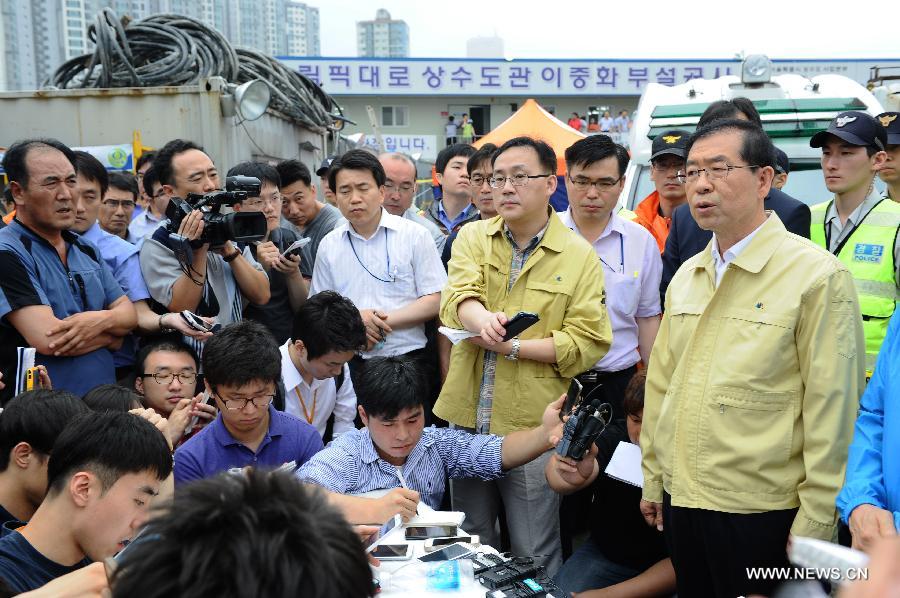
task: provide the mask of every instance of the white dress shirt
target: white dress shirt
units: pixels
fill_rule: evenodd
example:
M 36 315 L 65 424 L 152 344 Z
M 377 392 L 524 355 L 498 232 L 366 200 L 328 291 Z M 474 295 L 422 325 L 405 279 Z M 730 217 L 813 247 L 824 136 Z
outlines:
M 382 209 L 381 218 L 376 232 L 368 239 L 361 237 L 346 220 L 324 237 L 319 246 L 309 293 L 310 297 L 323 290 L 332 290 L 350 299 L 358 309 L 377 309 L 386 313 L 403 307 L 423 296 L 441 292 L 447 282 L 447 276 L 432 238 L 428 231 L 421 225 L 393 215 Z M 423 323 L 413 327 L 394 330 L 386 336 L 384 345 L 378 349 L 361 353 L 364 358 L 402 355 L 425 347 L 426 339 Z
M 640 361 L 637 318 L 656 316 L 661 313 L 659 290 L 662 271 L 662 263 L 658 247 L 652 235 L 643 227 L 612 213 L 608 223 L 600 237 L 590 242 L 601 261 L 606 295 L 606 306 L 613 334 L 613 341 L 609 351 L 592 369 L 604 372 L 614 372 L 629 368 Z M 570 208 L 558 215 L 563 223 L 580 235 Z
M 337 438 L 340 434 L 355 429 L 354 421 L 356 414 L 357 400 L 347 364 L 343 365 L 343 380 L 340 390 L 336 392 L 336 382 L 334 378 L 328 378 L 323 380 L 313 379 L 311 384 L 307 384 L 292 362 L 288 348 L 292 341 L 288 340 L 281 348 L 282 380 L 285 390 L 285 412 L 309 423 L 317 429 L 320 435 L 324 435 L 328 419 L 334 413 L 333 437 Z
M 711 250 L 716 273 L 715 286 L 718 287 L 725 272 L 728 266 L 749 244 L 755 235 L 765 223 L 765 220 L 762 224 L 745 237 L 736 243 L 721 256 L 718 246 L 717 238 L 714 232 L 711 244 Z M 767 219 L 770 212 L 766 211 Z

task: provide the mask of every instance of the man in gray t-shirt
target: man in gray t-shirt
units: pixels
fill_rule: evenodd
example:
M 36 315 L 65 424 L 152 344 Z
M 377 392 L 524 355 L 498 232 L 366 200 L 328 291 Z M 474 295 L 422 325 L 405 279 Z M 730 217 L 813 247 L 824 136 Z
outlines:
M 317 251 L 321 240 L 339 224 L 344 220 L 339 210 L 333 206 L 316 200 L 316 189 L 309 170 L 303 163 L 297 160 L 286 160 L 276 165 L 281 181 L 282 215 L 297 231 L 302 237 L 310 238 L 311 242 L 302 250 L 300 270 L 303 276 L 308 279 L 312 277 Z

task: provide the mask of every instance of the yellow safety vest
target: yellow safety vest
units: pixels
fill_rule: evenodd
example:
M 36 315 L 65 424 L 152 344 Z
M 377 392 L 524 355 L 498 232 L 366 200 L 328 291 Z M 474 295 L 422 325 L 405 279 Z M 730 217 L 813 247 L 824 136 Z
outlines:
M 881 200 L 864 216 L 862 221 L 836 249 L 835 254 L 847 267 L 852 274 L 857 289 L 866 342 L 866 370 L 873 371 L 876 358 L 887 331 L 890 319 L 900 298 L 895 278 L 894 244 L 900 228 L 900 204 L 887 200 Z M 832 202 L 826 202 L 811 207 L 811 223 L 810 240 L 829 250 L 825 219 Z

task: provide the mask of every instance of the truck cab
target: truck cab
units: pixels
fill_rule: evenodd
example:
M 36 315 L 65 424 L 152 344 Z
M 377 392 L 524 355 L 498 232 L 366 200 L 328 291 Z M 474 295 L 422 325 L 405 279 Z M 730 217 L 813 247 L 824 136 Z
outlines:
M 712 102 L 742 97 L 750 99 L 759 111 L 764 129 L 775 144 L 787 154 L 791 168 L 784 192 L 810 205 L 825 201 L 831 197 L 825 186 L 820 164 L 821 150 L 809 147 L 810 136 L 825 128 L 839 112 L 850 110 L 864 111 L 874 116 L 883 111 L 881 104 L 864 86 L 844 76 L 828 74 L 808 78 L 797 74 L 771 75 L 772 63 L 764 56 L 747 56 L 743 63 L 741 77 L 730 75 L 711 80 L 697 79 L 672 87 L 650 83 L 638 103 L 630 138 L 631 159 L 626 174 L 626 184 L 619 198 L 620 207 L 631 210 L 655 189 L 650 177 L 649 159 L 652 141 L 658 135 L 672 128 L 694 131 L 701 115 Z

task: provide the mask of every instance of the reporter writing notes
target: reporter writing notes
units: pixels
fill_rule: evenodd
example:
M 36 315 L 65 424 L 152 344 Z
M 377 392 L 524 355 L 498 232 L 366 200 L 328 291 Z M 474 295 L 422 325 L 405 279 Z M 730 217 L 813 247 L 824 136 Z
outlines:
M 135 309 L 100 256 L 97 247 L 68 231 L 75 223 L 76 209 L 73 192 L 76 183 L 75 158 L 70 148 L 55 140 L 26 140 L 13 145 L 5 155 L 3 163 L 17 209 L 16 218 L 0 232 L 0 365 L 6 380 L 14 382 L 17 359 L 16 347 L 34 347 L 37 351 L 37 363 L 45 365 L 56 387 L 81 395 L 97 384 L 116 382 L 112 350 L 121 346 L 122 339 L 138 324 Z M 0 401 L 7 402 L 12 396 L 16 384 L 8 383 L 0 393 Z
M 208 242 L 194 248 L 185 249 L 186 245 L 176 242 L 166 227 L 160 227 L 144 241 L 140 254 L 141 269 L 152 297 L 168 311 L 177 312 L 188 310 L 202 316 L 214 317 L 222 326 L 241 320 L 245 304 L 265 305 L 270 297 L 269 281 L 262 267 L 253 257 L 249 248 L 239 249 L 229 240 L 222 247 L 213 249 Z M 220 189 L 220 181 L 218 171 L 209 156 L 197 145 L 189 141 L 177 139 L 167 143 L 156 155 L 153 168 L 166 195 L 184 199 L 188 193 L 204 194 Z M 183 219 L 177 233 L 189 241 L 201 239 L 205 226 L 202 210 L 195 210 Z M 187 337 L 187 342 L 200 352 L 203 345 Z M 179 252 L 189 252 L 188 260 L 191 264 L 183 264 L 184 254 L 180 259 L 175 249 Z
M 330 495 L 333 503 L 342 507 L 349 521 L 356 523 L 382 523 L 398 513 L 406 520 L 414 516 L 420 499 L 433 508 L 439 508 L 445 493 L 445 475 L 453 479 L 466 478 L 497 479 L 513 468 L 532 461 L 551 448 L 551 439 L 561 436 L 562 427 L 558 416 L 562 401 L 558 400 L 547 406 L 539 425 L 531 429 L 511 433 L 505 437 L 483 434 L 473 434 L 457 429 L 425 427 L 423 399 L 425 384 L 419 360 L 402 357 L 372 358 L 356 387 L 359 414 L 367 427 L 346 432 L 302 467 L 298 473 L 301 480 L 321 486 L 334 493 Z M 385 488 L 393 489 L 382 498 L 374 499 L 340 495 L 357 494 Z

